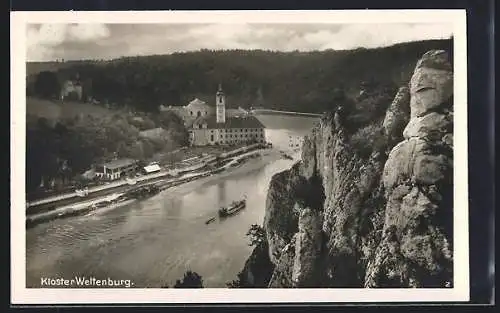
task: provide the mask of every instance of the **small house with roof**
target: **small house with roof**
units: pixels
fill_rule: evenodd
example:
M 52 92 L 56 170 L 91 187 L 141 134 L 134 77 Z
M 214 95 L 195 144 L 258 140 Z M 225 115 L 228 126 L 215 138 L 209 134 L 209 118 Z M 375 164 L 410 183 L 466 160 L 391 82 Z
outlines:
M 196 113 L 197 118 L 194 121 L 190 130 L 190 141 L 192 145 L 196 146 L 215 145 L 213 144 L 225 145 L 229 145 L 247 143 L 265 143 L 265 126 L 254 116 L 249 115 L 242 111 L 242 114 L 226 114 L 225 100 L 225 96 L 220 85 L 216 95 L 215 116 L 209 111 L 195 111 L 201 114 Z
M 104 163 L 96 166 L 95 171 L 96 176 L 104 179 L 113 180 L 119 179 L 123 176 L 136 172 L 138 169 L 138 161 L 131 159 L 118 159 L 110 162 Z
M 60 99 L 63 101 L 68 98 L 72 98 L 76 100 L 81 101 L 83 96 L 83 88 L 81 82 L 78 80 L 74 81 L 70 80 L 68 80 L 63 83 L 60 94 Z

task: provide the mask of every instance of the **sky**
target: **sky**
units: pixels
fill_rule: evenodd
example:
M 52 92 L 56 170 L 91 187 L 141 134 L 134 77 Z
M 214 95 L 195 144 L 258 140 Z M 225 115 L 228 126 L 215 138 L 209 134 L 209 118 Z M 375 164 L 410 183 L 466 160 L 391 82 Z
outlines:
M 27 24 L 27 61 L 75 60 L 84 59 L 111 59 L 126 56 L 166 54 L 204 49 L 258 49 L 284 51 L 306 51 L 331 49 L 340 50 L 363 47 L 368 48 L 386 46 L 402 42 L 431 39 L 449 38 L 452 34 L 452 24 L 444 24 L 310 24 L 198 24 L 100 24 L 94 23 L 74 24 Z

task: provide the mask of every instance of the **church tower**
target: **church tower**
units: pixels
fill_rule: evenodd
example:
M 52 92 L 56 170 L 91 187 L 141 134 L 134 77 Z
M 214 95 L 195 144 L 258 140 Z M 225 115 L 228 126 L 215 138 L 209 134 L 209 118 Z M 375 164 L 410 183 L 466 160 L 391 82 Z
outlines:
M 216 121 L 219 125 L 219 123 L 224 124 L 226 115 L 225 114 L 225 96 L 222 90 L 221 84 L 219 84 L 218 90 L 216 94 Z

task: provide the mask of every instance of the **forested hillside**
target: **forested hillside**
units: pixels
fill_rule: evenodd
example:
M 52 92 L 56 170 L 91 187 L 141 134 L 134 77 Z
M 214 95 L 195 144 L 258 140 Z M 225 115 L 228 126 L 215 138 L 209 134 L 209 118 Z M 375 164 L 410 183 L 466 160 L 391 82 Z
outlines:
M 43 115 L 33 111 L 32 107 L 38 105 L 47 108 L 49 104 L 38 101 L 33 103 L 34 99 L 29 99 L 29 109 L 26 121 L 26 186 L 28 197 L 37 196 L 36 191 L 44 191 L 40 186 L 50 187 L 51 181 L 57 190 L 84 178 L 80 174 L 90 169 L 94 163 L 108 161 L 114 157 L 125 158 L 132 158 L 143 161 L 152 157 L 155 153 L 169 151 L 186 145 L 188 141 L 188 135 L 179 117 L 169 111 L 161 114 L 128 114 L 118 111 L 111 111 L 107 112 L 102 108 L 94 114 L 89 113 L 85 114 L 50 114 Z M 151 129 L 157 127 L 162 127 L 165 131 L 163 136 L 156 138 L 147 138 L 140 135 L 140 131 Z M 65 103 L 64 106 L 75 106 L 70 103 Z M 80 106 L 73 109 L 81 111 Z
M 211 102 L 218 84 L 221 83 L 228 97 L 228 107 L 237 107 L 262 106 L 269 108 L 308 112 L 323 112 L 333 109 L 339 101 L 346 97 L 353 98 L 358 95 L 363 88 L 369 88 L 395 90 L 400 86 L 408 83 L 416 59 L 430 49 L 443 49 L 451 52 L 452 40 L 434 40 L 406 43 L 383 48 L 336 51 L 331 50 L 315 52 L 277 52 L 257 50 L 253 51 L 240 50 L 218 51 L 203 50 L 196 52 L 149 56 L 129 57 L 108 61 L 75 62 L 69 67 L 62 63 L 54 63 L 49 67 L 44 67 L 39 63 L 27 64 L 28 81 L 27 94 L 36 96 L 53 97 L 57 95 L 61 82 L 78 74 L 83 83 L 85 95 L 102 101 L 131 106 L 144 111 L 155 111 L 159 105 L 184 105 L 195 97 Z M 50 73 L 55 73 L 58 79 L 50 79 Z

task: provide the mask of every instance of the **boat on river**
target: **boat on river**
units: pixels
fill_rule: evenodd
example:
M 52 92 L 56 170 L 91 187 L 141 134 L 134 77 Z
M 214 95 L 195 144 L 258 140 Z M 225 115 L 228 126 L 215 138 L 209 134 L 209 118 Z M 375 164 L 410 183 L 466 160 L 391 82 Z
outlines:
M 246 207 L 246 196 L 244 199 L 237 201 L 233 201 L 229 206 L 225 207 L 221 207 L 218 211 L 218 212 L 217 216 L 214 216 L 209 219 L 205 222 L 205 224 L 209 224 L 213 222 L 218 218 L 220 219 L 224 219 L 233 215 L 234 215 L 242 210 Z
M 281 151 L 281 155 L 284 159 L 293 160 L 293 157 L 289 155 L 283 151 Z
M 126 181 L 128 185 L 135 185 L 137 184 L 137 180 L 130 178 L 126 178 Z
M 216 219 L 216 217 L 213 217 L 209 219 L 205 222 L 205 224 L 209 224 L 215 221 Z
M 219 218 L 223 218 L 228 217 L 235 214 L 240 211 L 246 207 L 246 199 L 245 199 L 238 201 L 234 201 L 227 207 L 221 207 L 218 212 L 218 216 Z
M 99 210 L 92 209 L 86 216 L 90 216 L 98 214 L 102 214 L 118 208 L 124 206 L 133 202 L 137 200 L 135 199 L 129 199 L 125 197 L 121 197 L 121 198 L 115 200 L 110 203 L 109 203 L 101 209 Z
M 145 186 L 139 187 L 134 189 L 127 192 L 127 196 L 130 198 L 142 199 L 148 197 L 148 196 L 152 196 L 160 192 L 160 188 L 156 185 L 147 185 Z
M 88 188 L 87 186 L 86 188 L 82 189 L 77 189 L 75 190 L 75 194 L 80 197 L 84 197 L 88 196 L 89 193 Z

